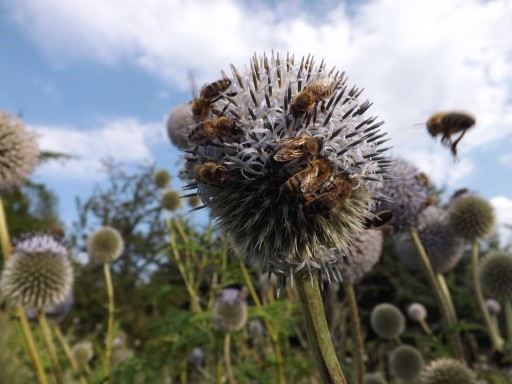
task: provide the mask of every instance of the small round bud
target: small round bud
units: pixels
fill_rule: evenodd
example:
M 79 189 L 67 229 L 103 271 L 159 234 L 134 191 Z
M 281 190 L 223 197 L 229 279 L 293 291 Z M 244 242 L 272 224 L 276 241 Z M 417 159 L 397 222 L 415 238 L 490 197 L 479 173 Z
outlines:
M 196 366 L 200 366 L 204 365 L 205 361 L 205 355 L 202 349 L 198 347 L 194 347 L 187 357 L 187 361 L 191 364 Z
M 419 303 L 413 303 L 409 305 L 407 309 L 407 313 L 410 319 L 417 322 L 423 321 L 426 319 L 427 315 L 427 310 L 423 304 Z
M 169 172 L 168 171 L 164 169 L 159 169 L 161 170 L 156 171 L 153 176 L 153 180 L 155 184 L 158 188 L 163 188 L 167 187 L 171 179 Z
M 0 287 L 5 296 L 14 304 L 30 308 L 41 309 L 54 306 L 62 302 L 70 293 L 73 280 L 73 272 L 66 248 L 51 236 L 43 234 L 29 237 L 18 243 L 12 255 L 5 265 L 0 280 Z
M 484 301 L 488 310 L 491 315 L 498 316 L 501 312 L 501 306 L 499 302 L 493 299 L 488 299 Z
M 217 297 L 213 311 L 213 315 L 214 329 L 222 332 L 231 333 L 242 329 L 247 320 L 247 304 L 244 295 L 238 289 L 226 288 L 223 291 L 221 296 Z
M 375 333 L 382 338 L 387 339 L 393 339 L 400 336 L 405 328 L 405 318 L 401 311 L 394 305 L 387 303 L 376 305 L 372 311 L 370 320 L 371 326 Z
M 450 358 L 440 358 L 431 362 L 422 372 L 419 377 L 418 382 L 420 384 L 476 384 L 476 375 L 468 368 L 457 360 Z
M 512 298 L 512 256 L 511 254 L 499 251 L 495 251 L 490 253 L 480 262 L 479 275 L 483 289 L 492 297 L 499 299 L 508 300 Z
M 494 210 L 491 204 L 485 200 L 477 196 L 471 194 L 467 194 L 455 200 L 451 205 L 449 211 L 449 220 L 455 231 L 462 237 L 468 240 L 473 240 L 487 237 L 493 232 L 496 220 Z
M 124 242 L 122 237 L 118 230 L 113 227 L 105 226 L 97 229 L 89 235 L 87 242 L 87 250 L 91 258 L 102 263 L 107 263 L 115 260 L 122 254 L 124 247 Z
M 194 121 L 193 118 L 190 104 L 181 104 L 173 109 L 170 113 L 167 122 L 167 133 L 170 140 L 175 146 L 181 149 L 186 149 L 189 147 L 188 134 L 189 136 L 190 127 L 194 125 Z
M 161 206 L 165 209 L 170 211 L 174 211 L 181 207 L 182 206 L 182 202 L 180 196 L 180 195 L 177 191 L 169 189 L 163 192 L 161 198 Z
M 84 366 L 91 361 L 94 355 L 93 346 L 90 341 L 85 341 L 77 343 L 73 346 L 71 351 L 76 361 L 80 367 Z
M 121 363 L 134 357 L 135 354 L 133 350 L 126 347 L 118 347 L 120 348 L 115 348 L 112 352 L 112 361 L 117 364 Z
M 364 379 L 364 384 L 387 384 L 386 380 L 381 377 L 381 375 L 373 373 L 369 373 L 371 374 L 365 374 Z
M 394 376 L 407 382 L 413 381 L 420 373 L 424 365 L 424 360 L 422 354 L 414 347 L 406 345 L 401 345 L 392 351 L 389 358 L 389 364 L 391 372 Z
M 187 201 L 189 206 L 192 208 L 198 207 L 201 202 L 201 198 L 200 200 L 199 196 L 190 196 Z

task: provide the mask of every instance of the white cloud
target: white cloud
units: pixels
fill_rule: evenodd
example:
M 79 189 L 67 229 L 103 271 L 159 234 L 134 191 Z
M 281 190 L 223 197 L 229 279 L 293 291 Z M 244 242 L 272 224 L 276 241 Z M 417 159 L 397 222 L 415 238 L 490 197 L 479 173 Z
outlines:
M 504 196 L 498 196 L 491 199 L 490 201 L 495 210 L 497 217 L 498 226 L 498 230 L 502 239 L 507 239 L 510 243 L 512 240 L 512 203 L 512 199 Z

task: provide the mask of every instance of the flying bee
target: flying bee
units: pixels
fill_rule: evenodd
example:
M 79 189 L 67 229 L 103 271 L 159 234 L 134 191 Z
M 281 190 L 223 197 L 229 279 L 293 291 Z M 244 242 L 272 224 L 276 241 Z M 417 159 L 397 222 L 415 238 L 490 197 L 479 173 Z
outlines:
M 308 158 L 316 156 L 322 148 L 324 142 L 320 139 L 309 136 L 298 136 L 300 137 L 287 138 L 280 140 L 277 144 L 273 157 L 274 160 L 280 162 L 285 162 L 299 158 Z
M 305 214 L 320 214 L 325 213 L 335 208 L 342 208 L 348 197 L 350 197 L 352 190 L 352 181 L 347 178 L 336 176 L 332 182 L 333 186 L 329 188 L 324 192 L 306 202 L 302 209 Z
M 312 196 L 325 182 L 330 176 L 332 172 L 332 163 L 326 158 L 320 158 L 312 161 L 311 165 L 293 175 L 286 181 L 282 187 L 286 192 L 292 195 L 301 197 L 307 200 L 309 200 Z
M 220 117 L 216 118 L 209 118 L 199 123 L 194 127 L 191 130 L 189 134 L 189 141 L 195 144 L 205 144 L 213 139 L 217 137 L 227 137 L 238 136 L 244 133 L 244 131 L 241 126 L 239 120 L 225 117 Z
M 384 210 L 375 214 L 374 217 L 367 217 L 364 222 L 363 225 L 365 229 L 373 229 L 381 227 L 389 223 L 393 217 L 393 216 L 392 212 L 388 210 Z
M 229 88 L 232 83 L 230 79 L 223 74 L 223 78 L 212 83 L 207 84 L 203 85 L 200 91 L 199 97 L 196 97 L 195 92 L 195 87 L 196 86 L 192 85 L 193 95 L 193 99 L 191 103 L 191 107 L 193 115 L 197 118 L 207 118 L 212 109 L 212 104 L 214 103 L 222 97 L 222 92 L 224 92 Z M 193 84 L 193 79 L 191 79 L 191 83 Z
M 194 168 L 194 176 L 197 182 L 203 184 L 221 184 L 225 182 L 229 177 L 229 173 L 228 169 L 224 166 L 214 162 L 210 161 L 203 164 L 199 165 Z
M 442 143 L 450 147 L 452 153 L 457 160 L 457 145 L 468 129 L 472 127 L 476 122 L 474 117 L 464 112 L 438 112 L 429 117 L 426 123 L 426 126 L 429 133 L 434 138 L 438 135 L 442 134 L 441 141 Z M 461 132 L 460 136 L 454 141 L 451 140 L 451 136 L 459 132 Z
M 313 121 L 316 122 L 317 108 L 318 103 L 320 103 L 320 108 L 322 113 L 327 113 L 326 108 L 326 101 L 334 92 L 333 79 L 324 78 L 324 79 L 313 81 L 304 88 L 293 100 L 290 105 L 290 110 L 292 115 L 295 119 L 306 116 L 314 106 L 314 116 Z

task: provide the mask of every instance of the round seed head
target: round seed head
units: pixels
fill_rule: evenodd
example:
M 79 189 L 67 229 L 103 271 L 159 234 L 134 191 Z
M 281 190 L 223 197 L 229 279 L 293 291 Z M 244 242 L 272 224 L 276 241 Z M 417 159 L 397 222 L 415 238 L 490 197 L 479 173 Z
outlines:
M 407 313 L 410 319 L 417 322 L 423 321 L 426 319 L 427 315 L 427 310 L 423 304 L 419 303 L 413 303 L 409 305 L 407 309 Z
M 168 171 L 164 169 L 159 169 L 161 170 L 156 171 L 153 176 L 153 180 L 155 184 L 158 188 L 163 188 L 167 187 L 171 179 L 169 172 Z
M 62 302 L 70 294 L 73 281 L 73 272 L 66 248 L 49 235 L 44 234 L 28 237 L 17 244 L 10 258 L 5 265 L 0 280 L 0 287 L 3 293 L 13 304 L 28 308 L 42 309 L 54 306 Z
M 512 299 L 512 254 L 500 251 L 494 251 L 483 258 L 479 267 L 479 275 L 483 290 L 490 296 L 502 300 L 508 300 Z
M 87 242 L 87 250 L 91 258 L 99 262 L 106 263 L 114 261 L 122 254 L 124 247 L 124 242 L 122 237 L 118 230 L 112 227 L 106 226 L 97 229 L 89 235 Z
M 21 119 L 11 116 L 8 112 L 0 111 L 0 193 L 4 193 L 23 184 L 34 170 L 37 164 L 39 155 L 39 150 L 35 134 L 27 130 Z
M 456 234 L 448 219 L 448 213 L 438 207 L 430 206 L 425 209 L 419 216 L 417 228 L 418 234 L 428 256 L 435 273 L 446 273 L 456 266 L 463 256 L 464 246 L 464 240 Z M 395 235 L 395 247 L 397 255 L 408 267 L 414 270 L 419 271 L 423 270 L 417 251 L 408 233 L 399 233 Z
M 245 297 L 238 289 L 227 288 L 222 291 L 222 295 L 216 299 L 213 311 L 213 316 L 214 330 L 222 332 L 231 333 L 242 329 L 247 320 L 247 305 Z
M 386 380 L 382 378 L 382 376 L 378 374 L 372 373 L 368 373 L 370 374 L 365 374 L 364 379 L 364 384 L 387 384 Z
M 392 374 L 396 377 L 407 382 L 413 381 L 419 375 L 423 368 L 424 364 L 424 360 L 422 354 L 414 347 L 406 345 L 402 345 L 395 348 L 391 353 L 389 359 L 389 365 Z
M 199 196 L 190 196 L 187 201 L 189 206 L 192 208 L 194 208 L 200 205 L 201 204 L 201 200 L 200 200 Z
M 180 195 L 176 190 L 168 189 L 170 190 L 166 190 L 162 193 L 161 200 L 161 206 L 165 209 L 170 211 L 174 211 L 181 207 L 182 206 L 182 202 L 180 196 Z
M 418 381 L 419 384 L 458 384 L 462 383 L 467 384 L 476 384 L 476 375 L 468 368 L 457 360 L 450 358 L 441 358 L 433 361 L 427 366 L 425 368 L 420 375 Z
M 187 149 L 189 146 L 188 137 L 190 128 L 193 126 L 194 122 L 190 104 L 181 104 L 173 109 L 170 113 L 167 122 L 167 133 L 170 140 L 175 146 L 181 149 Z
M 77 343 L 73 346 L 71 351 L 76 361 L 80 367 L 84 366 L 91 361 L 94 355 L 93 346 L 90 341 L 85 341 Z
M 387 158 L 382 155 L 386 149 L 380 147 L 386 140 L 379 130 L 382 123 L 364 114 L 372 103 L 358 99 L 363 90 L 347 85 L 344 74 L 327 68 L 322 61 L 319 65 L 310 57 L 296 60 L 292 55 L 273 54 L 252 57 L 248 68 L 231 67 L 223 80 L 203 86 L 204 94 L 222 87 L 222 93 L 217 93 L 218 99 L 210 105 L 211 112 L 202 117 L 202 123 L 193 123 L 189 138 L 193 145 L 185 157 L 197 167 L 183 171 L 191 181 L 196 175 L 189 170 L 208 163 L 222 167 L 223 174 L 192 181 L 190 187 L 196 186 L 200 197 L 221 229 L 240 250 L 247 263 L 280 276 L 280 283 L 303 269 L 311 274 L 319 272 L 324 281 L 340 281 L 336 265 L 341 253 L 347 251 L 354 235 L 359 232 L 375 207 L 373 199 L 380 198 L 380 191 L 386 171 Z M 212 111 L 219 111 L 224 115 L 220 118 Z M 321 247 L 337 252 L 324 252 Z
M 471 241 L 476 239 L 488 237 L 494 230 L 496 220 L 494 210 L 491 204 L 485 200 L 475 195 L 470 194 L 466 194 L 455 200 L 451 205 L 449 211 L 449 219 L 453 227 L 459 236 Z
M 375 333 L 382 338 L 387 339 L 393 339 L 401 335 L 405 328 L 405 318 L 401 311 L 394 305 L 387 303 L 376 305 L 372 311 L 370 320 L 371 326 Z
M 501 312 L 501 306 L 499 302 L 493 299 L 488 299 L 484 301 L 488 310 L 491 315 L 498 316 Z

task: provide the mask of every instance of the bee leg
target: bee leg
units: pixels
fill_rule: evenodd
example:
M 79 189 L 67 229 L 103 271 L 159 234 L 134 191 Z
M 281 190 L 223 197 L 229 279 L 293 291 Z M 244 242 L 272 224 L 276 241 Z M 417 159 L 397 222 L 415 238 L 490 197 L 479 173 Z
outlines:
M 464 129 L 459 137 L 453 142 L 451 146 L 451 150 L 453 154 L 456 161 L 460 161 L 459 160 L 457 156 L 457 145 L 460 141 L 464 135 L 466 131 L 466 129 Z
M 326 104 L 326 100 L 322 99 L 321 106 L 321 111 L 323 114 L 327 114 Z

